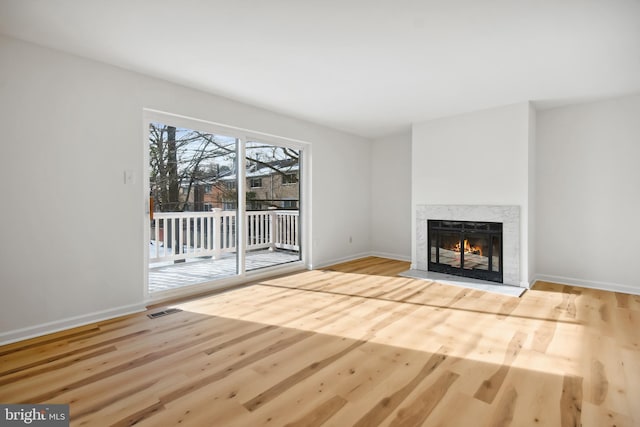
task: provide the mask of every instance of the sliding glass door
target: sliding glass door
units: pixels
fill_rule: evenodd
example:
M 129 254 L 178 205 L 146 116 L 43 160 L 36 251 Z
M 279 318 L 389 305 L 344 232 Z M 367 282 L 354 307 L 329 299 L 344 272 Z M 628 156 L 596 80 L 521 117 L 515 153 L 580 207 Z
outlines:
M 232 132 L 203 131 L 196 124 L 190 128 L 189 123 L 155 119 L 148 122 L 149 215 L 148 220 L 148 292 L 150 296 L 166 291 L 175 291 L 184 287 L 238 277 L 250 272 L 302 260 L 301 231 L 301 167 L 302 149 L 271 141 L 267 142 Z

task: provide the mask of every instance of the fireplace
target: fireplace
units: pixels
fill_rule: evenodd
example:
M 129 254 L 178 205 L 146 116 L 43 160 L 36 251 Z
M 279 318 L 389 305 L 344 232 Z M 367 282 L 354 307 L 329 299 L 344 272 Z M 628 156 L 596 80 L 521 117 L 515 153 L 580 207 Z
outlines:
M 503 224 L 498 222 L 488 222 L 445 220 L 428 220 L 428 233 L 429 251 L 428 270 L 431 271 L 503 283 Z
M 484 222 L 502 224 L 502 231 L 500 241 L 501 249 L 495 252 L 492 244 L 491 271 L 487 268 L 487 272 L 501 274 L 503 284 L 507 285 L 527 287 L 528 281 L 521 279 L 520 268 L 521 261 L 520 238 L 521 231 L 520 220 L 520 207 L 511 205 L 431 205 L 417 204 L 416 212 L 415 256 L 412 261 L 412 268 L 429 273 L 431 255 L 428 222 L 434 220 L 444 221 L 452 223 L 460 223 L 464 221 L 474 223 Z M 455 264 L 450 266 L 449 273 L 460 274 L 464 273 L 477 272 L 478 268 L 465 271 Z M 460 258 L 469 260 L 470 255 L 462 254 Z M 489 227 L 488 232 L 500 232 Z M 497 255 L 499 258 L 497 264 L 494 260 Z M 461 248 L 465 246 L 463 238 Z M 500 268 L 498 272 L 494 271 L 496 267 Z M 465 266 L 470 267 L 468 261 Z M 460 242 L 459 237 L 455 242 Z M 439 260 L 434 259 L 434 264 Z M 467 231 L 479 231 L 470 229 Z M 495 282 L 501 282 L 497 278 Z M 462 230 L 467 232 L 466 227 Z

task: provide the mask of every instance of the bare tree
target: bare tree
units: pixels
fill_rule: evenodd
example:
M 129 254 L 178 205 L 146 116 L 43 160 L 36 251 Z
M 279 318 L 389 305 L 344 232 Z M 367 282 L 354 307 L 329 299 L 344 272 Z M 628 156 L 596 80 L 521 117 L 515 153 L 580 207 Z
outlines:
M 223 137 L 188 129 L 178 128 L 157 123 L 151 123 L 149 133 L 150 161 L 150 180 L 152 192 L 158 210 L 165 212 L 188 210 L 191 196 L 199 185 L 204 184 L 216 187 L 225 200 L 235 200 L 236 191 L 226 185 L 229 176 L 233 176 L 235 169 L 236 142 L 234 138 Z M 292 149 L 253 142 L 248 145 L 245 159 L 248 169 L 254 168 L 269 169 L 273 174 L 288 175 L 290 165 L 299 163 L 299 152 Z
M 155 123 L 151 123 L 149 137 L 150 157 L 150 178 L 152 193 L 159 210 L 165 212 L 186 210 L 190 196 L 195 185 L 201 180 L 207 178 L 201 165 L 206 161 L 228 154 L 228 150 L 210 150 L 211 138 L 204 138 L 201 133 Z M 219 149 L 221 144 L 214 144 Z M 180 194 L 183 189 L 183 198 Z

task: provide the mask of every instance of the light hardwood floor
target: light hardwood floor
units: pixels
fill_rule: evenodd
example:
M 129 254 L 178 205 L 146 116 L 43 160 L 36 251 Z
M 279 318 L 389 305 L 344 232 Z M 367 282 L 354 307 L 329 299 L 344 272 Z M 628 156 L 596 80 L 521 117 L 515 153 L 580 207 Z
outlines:
M 371 257 L 321 270 L 298 273 L 175 305 L 184 311 L 154 319 L 134 315 L 27 341 L 0 347 L 0 403 L 71 403 L 71 425 L 212 426 L 570 426 L 640 426 L 640 297 L 540 282 L 520 299 L 396 276 L 408 267 L 407 263 Z

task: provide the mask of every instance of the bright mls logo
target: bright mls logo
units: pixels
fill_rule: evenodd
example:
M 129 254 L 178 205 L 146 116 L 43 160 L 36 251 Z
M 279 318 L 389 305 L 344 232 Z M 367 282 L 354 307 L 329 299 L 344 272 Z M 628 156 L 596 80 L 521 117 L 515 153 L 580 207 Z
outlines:
M 34 405 L 0 404 L 0 426 L 14 426 L 25 425 L 55 427 L 69 426 L 69 405 L 60 404 L 42 405 Z

